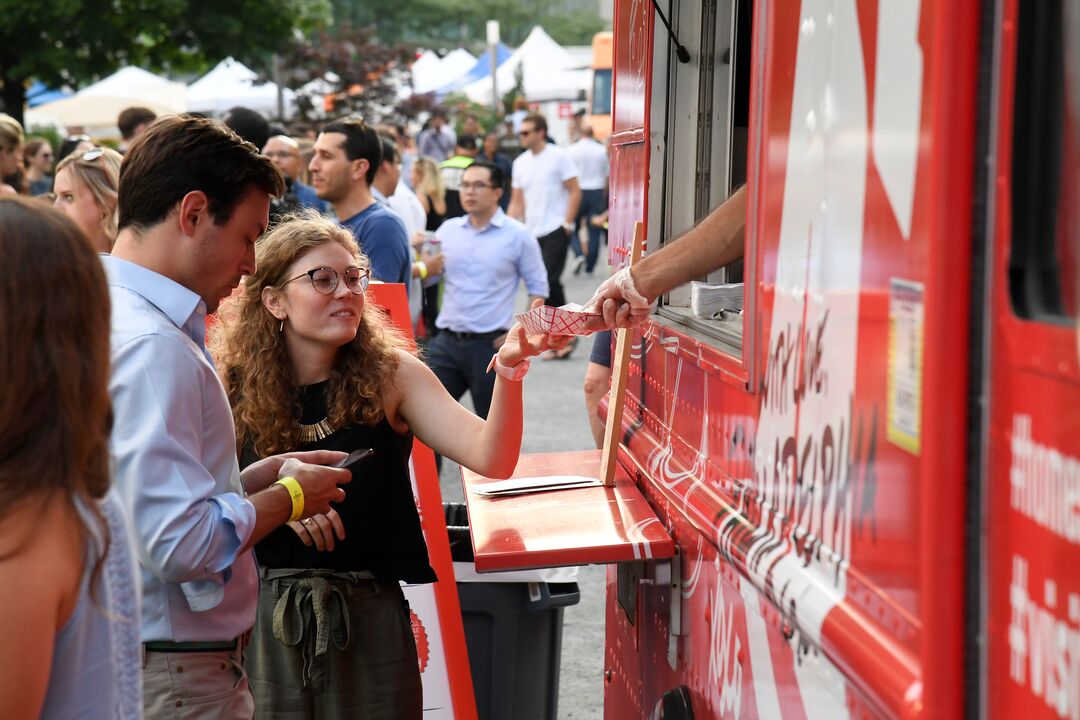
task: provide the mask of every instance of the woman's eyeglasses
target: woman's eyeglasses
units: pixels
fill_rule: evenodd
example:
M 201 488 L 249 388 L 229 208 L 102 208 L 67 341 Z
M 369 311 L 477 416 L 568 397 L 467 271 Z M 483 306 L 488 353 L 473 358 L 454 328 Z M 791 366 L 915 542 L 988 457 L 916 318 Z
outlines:
M 329 295 L 335 292 L 338 286 L 340 275 L 336 270 L 326 267 L 318 267 L 283 282 L 282 286 L 304 277 L 309 277 L 313 288 L 320 294 Z M 368 287 L 370 279 L 370 269 L 353 267 L 347 269 L 344 275 L 346 287 L 354 294 L 363 294 Z

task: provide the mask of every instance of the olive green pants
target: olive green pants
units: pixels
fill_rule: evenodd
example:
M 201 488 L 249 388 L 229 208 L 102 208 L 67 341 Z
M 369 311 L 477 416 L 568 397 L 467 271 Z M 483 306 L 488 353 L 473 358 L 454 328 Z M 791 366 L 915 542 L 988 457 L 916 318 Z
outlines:
M 255 717 L 259 720 L 342 720 L 354 718 L 422 718 L 422 686 L 408 606 L 398 583 L 378 581 L 359 573 L 263 568 L 257 617 L 244 661 L 255 700 Z

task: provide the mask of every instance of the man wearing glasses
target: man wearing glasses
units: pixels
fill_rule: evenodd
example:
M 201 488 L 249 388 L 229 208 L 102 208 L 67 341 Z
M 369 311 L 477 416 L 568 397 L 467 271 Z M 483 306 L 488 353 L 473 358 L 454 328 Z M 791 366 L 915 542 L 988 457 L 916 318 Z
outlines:
M 146 717 L 251 718 L 255 709 L 243 665 L 244 646 L 255 619 L 259 583 L 252 546 L 285 522 L 325 512 L 345 495 L 337 485 L 350 481 L 350 471 L 306 463 L 337 463 L 345 453 L 322 451 L 270 457 L 239 472 L 234 424 L 228 398 L 205 346 L 206 317 L 255 267 L 255 244 L 267 226 L 270 197 L 283 191 L 282 178 L 270 161 L 216 122 L 188 116 L 172 116 L 159 120 L 135 140 L 122 165 L 118 195 L 119 233 L 111 256 L 103 257 L 112 303 L 110 391 L 115 418 L 110 440 L 116 492 L 135 530 L 134 544 L 141 567 L 144 708 Z
M 539 247 L 525 226 L 506 215 L 499 206 L 503 178 L 501 170 L 491 163 L 479 161 L 465 169 L 459 186 L 465 215 L 447 220 L 435 233 L 443 252 L 445 285 L 441 310 L 435 323 L 439 330 L 428 346 L 428 364 L 452 397 L 459 400 L 466 390 L 470 391 L 477 416 L 487 419 L 496 376 L 487 371 L 493 350 L 499 348 L 506 333 L 513 323 L 514 302 L 520 282 L 524 281 L 531 300 L 548 295 L 547 277 Z
M 302 164 L 302 160 L 298 143 L 291 137 L 284 135 L 277 135 L 269 138 L 263 149 L 263 154 L 270 158 L 284 176 L 286 187 L 285 193 L 279 198 L 271 201 L 270 219 L 272 224 L 285 215 L 301 208 L 312 208 L 323 213 L 330 213 L 329 205 L 317 197 L 315 189 L 299 180 Z
M 522 122 L 519 137 L 521 146 L 525 151 L 513 162 L 512 183 L 512 197 L 508 213 L 512 217 L 523 221 L 532 235 L 538 239 L 547 273 L 550 290 L 548 305 L 562 306 L 566 301 L 560 277 L 565 265 L 569 244 L 581 198 L 577 177 L 577 169 L 571 157 L 561 148 L 547 142 L 547 122 L 541 114 L 530 114 Z

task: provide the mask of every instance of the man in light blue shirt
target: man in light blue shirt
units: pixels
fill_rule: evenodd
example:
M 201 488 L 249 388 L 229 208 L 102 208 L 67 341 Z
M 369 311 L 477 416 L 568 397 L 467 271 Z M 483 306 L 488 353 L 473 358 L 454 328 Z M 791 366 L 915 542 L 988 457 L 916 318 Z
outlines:
M 503 180 L 501 170 L 490 162 L 475 162 L 465 170 L 460 184 L 462 205 L 467 215 L 447 220 L 436 232 L 443 252 L 445 285 L 441 310 L 436 321 L 439 331 L 428 346 L 428 364 L 455 400 L 470 390 L 477 415 L 487 419 L 496 376 L 486 371 L 492 356 L 513 323 L 514 302 L 520 282 L 524 281 L 531 301 L 548 295 L 547 276 L 537 241 L 521 223 L 507 216 L 499 206 Z
M 349 481 L 349 471 L 306 464 L 337 462 L 343 453 L 312 453 L 270 458 L 239 473 L 235 433 L 228 399 L 205 347 L 206 318 L 255 266 L 254 244 L 266 228 L 271 195 L 283 191 L 282 177 L 269 160 L 218 123 L 200 118 L 169 116 L 158 121 L 136 140 L 126 156 L 119 183 L 119 234 L 112 255 L 104 257 L 112 305 L 110 389 L 115 417 L 110 442 L 115 469 L 115 491 L 134 525 L 136 553 L 141 566 L 144 705 L 147 718 L 176 714 L 179 707 L 192 717 L 251 718 L 254 708 L 242 665 L 243 640 L 255 621 L 258 581 L 252 545 L 288 520 L 326 511 L 345 494 L 337 485 Z

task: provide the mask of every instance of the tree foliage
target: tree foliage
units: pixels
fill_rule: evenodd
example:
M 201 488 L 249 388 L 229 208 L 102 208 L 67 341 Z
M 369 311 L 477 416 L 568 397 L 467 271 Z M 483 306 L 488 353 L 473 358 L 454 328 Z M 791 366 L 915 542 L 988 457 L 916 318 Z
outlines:
M 397 90 L 411 83 L 410 65 L 416 55 L 415 47 L 403 42 L 392 44 L 380 41 L 372 27 L 356 26 L 347 20 L 335 23 L 334 27 L 321 29 L 310 37 L 295 40 L 283 56 L 283 82 L 297 92 L 298 108 L 301 115 L 309 119 L 316 114 L 323 95 L 330 95 L 330 106 L 323 108 L 328 116 L 360 115 L 374 121 L 396 121 L 413 117 L 431 106 L 430 98 L 419 96 L 402 105 Z M 313 80 L 319 81 L 313 90 L 306 92 L 303 87 Z
M 425 47 L 448 48 L 463 46 L 478 49 L 486 43 L 486 22 L 493 19 L 500 21 L 502 41 L 512 46 L 521 44 L 534 25 L 541 25 L 558 42 L 565 45 L 588 45 L 596 32 L 606 28 L 595 8 L 591 11 L 580 8 L 581 3 L 568 3 L 563 0 L 393 0 L 333 0 L 335 17 L 348 20 L 355 24 L 372 27 L 381 40 L 391 43 L 406 41 Z
M 216 0 L 210 3 L 193 0 L 48 0 L 42 3 L 24 0 L 0 0 L 0 80 L 7 112 L 21 118 L 26 81 L 33 77 L 53 86 L 68 85 L 78 87 L 128 64 L 175 72 L 200 70 L 229 55 L 254 67 L 267 67 L 270 55 L 286 44 L 296 28 L 308 29 L 331 20 L 329 0 Z

